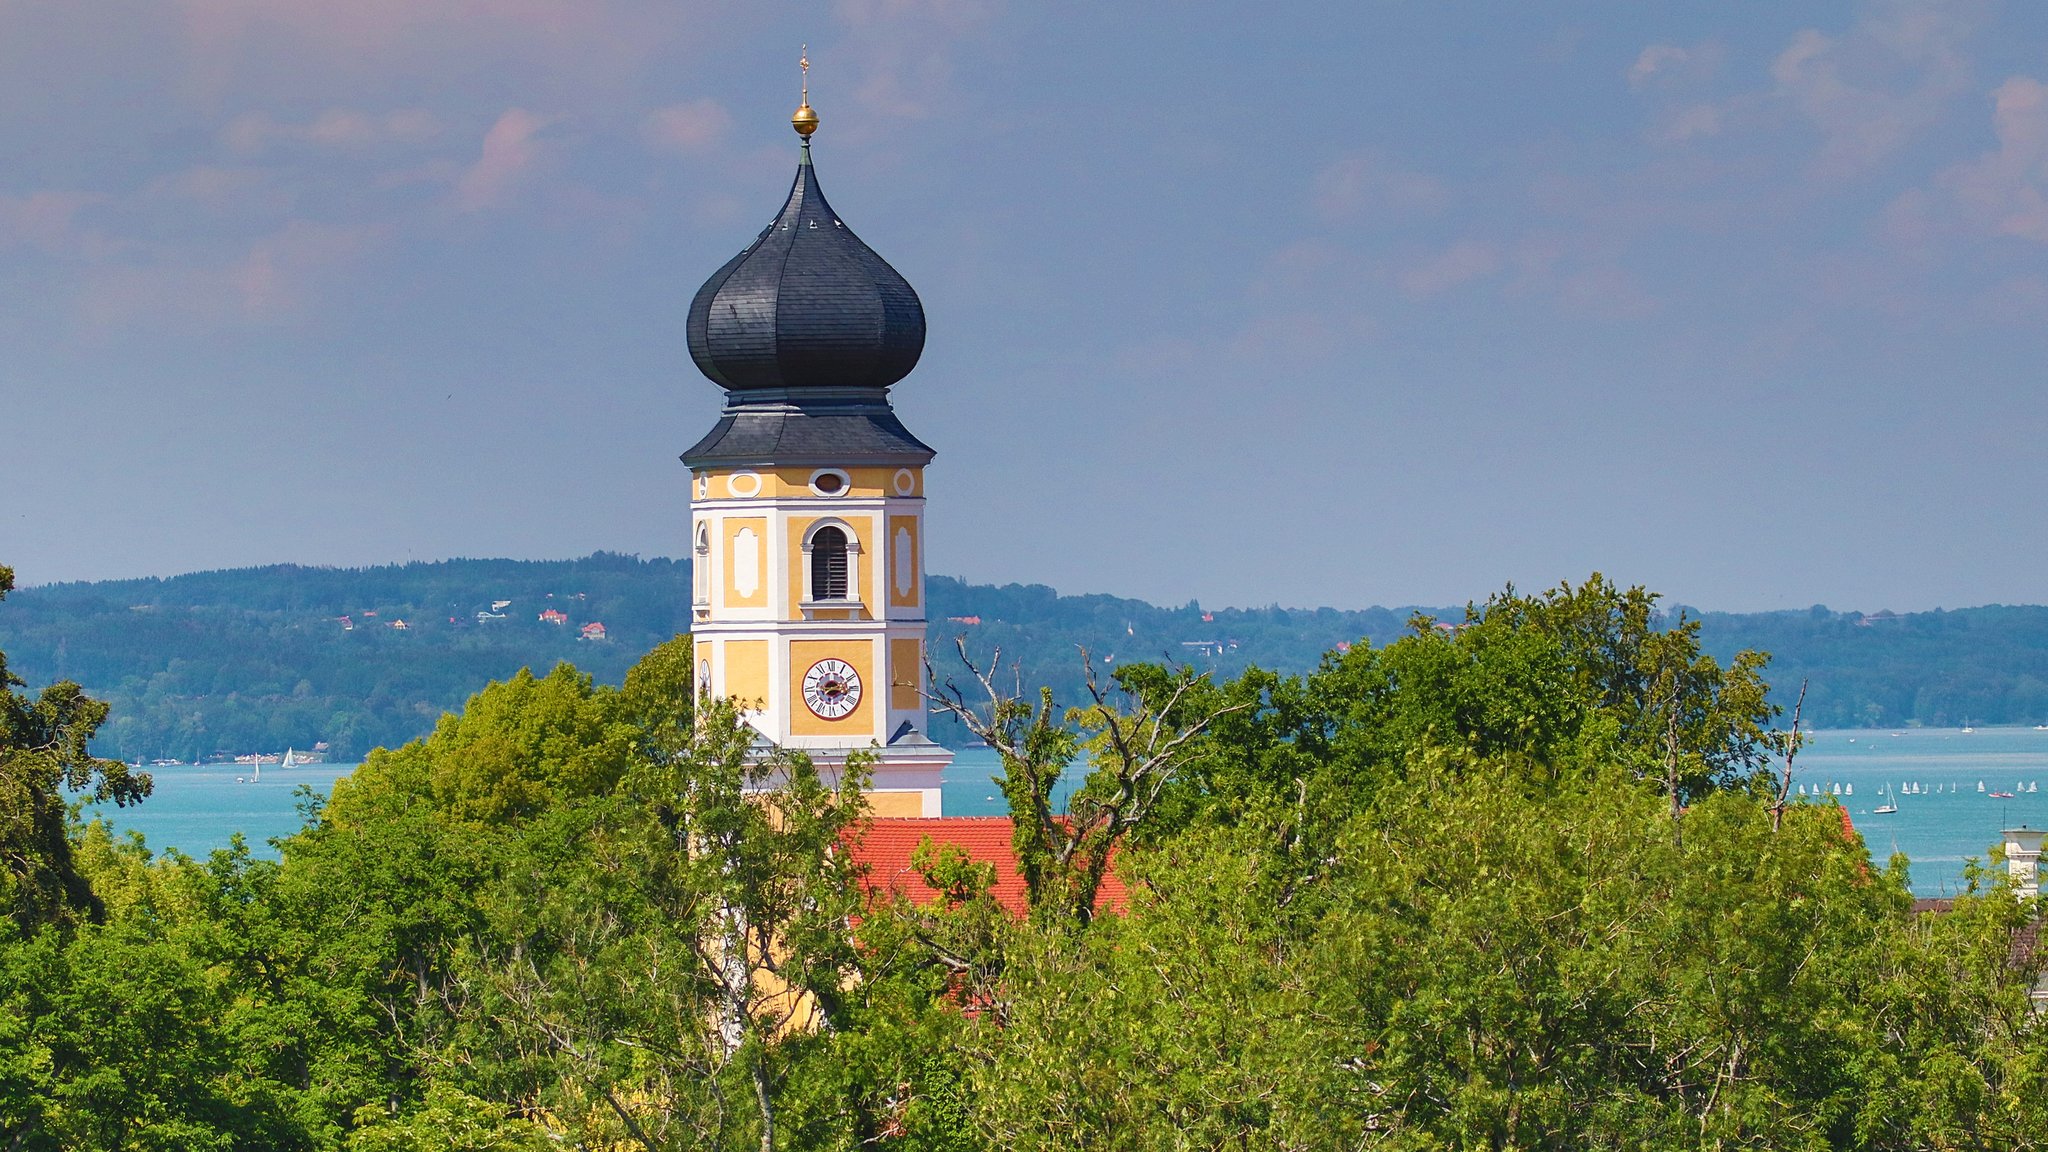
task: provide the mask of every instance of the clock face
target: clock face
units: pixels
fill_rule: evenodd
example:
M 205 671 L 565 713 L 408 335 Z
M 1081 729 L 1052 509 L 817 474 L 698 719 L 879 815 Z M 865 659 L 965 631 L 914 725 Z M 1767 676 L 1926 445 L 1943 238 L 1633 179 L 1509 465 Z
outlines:
M 814 664 L 804 676 L 802 687 L 805 704 L 820 718 L 834 720 L 842 718 L 853 712 L 861 699 L 862 687 L 858 674 L 852 666 L 838 659 L 825 659 Z

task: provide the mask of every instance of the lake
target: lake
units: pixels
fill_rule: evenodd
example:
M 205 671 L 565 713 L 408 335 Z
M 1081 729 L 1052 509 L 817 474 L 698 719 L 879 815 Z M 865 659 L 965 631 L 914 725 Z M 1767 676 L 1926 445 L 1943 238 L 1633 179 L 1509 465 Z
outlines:
M 1938 895 L 1956 890 L 1966 857 L 1986 858 L 2001 829 L 2019 823 L 2048 829 L 2048 793 L 2024 790 L 2048 780 L 2048 731 L 2018 728 L 1976 730 L 1922 729 L 1820 732 L 1796 760 L 1795 785 L 1827 794 L 1831 787 L 1848 810 L 1879 866 L 1896 850 L 1912 861 L 1912 886 L 1918 895 Z M 296 831 L 302 824 L 296 792 L 303 785 L 323 794 L 355 765 L 317 765 L 284 769 L 267 766 L 260 783 L 237 783 L 249 770 L 232 764 L 154 769 L 155 793 L 138 808 L 105 811 L 115 828 L 141 831 L 152 848 L 172 847 L 196 856 L 227 845 L 231 833 L 242 832 L 256 853 L 275 855 L 270 841 Z M 960 751 L 943 781 L 943 807 L 947 815 L 1002 815 L 1006 807 L 990 778 L 999 766 L 992 750 Z M 1876 814 L 1888 789 L 1897 795 L 1898 813 Z M 2014 792 L 2010 799 L 1991 797 L 1991 792 Z

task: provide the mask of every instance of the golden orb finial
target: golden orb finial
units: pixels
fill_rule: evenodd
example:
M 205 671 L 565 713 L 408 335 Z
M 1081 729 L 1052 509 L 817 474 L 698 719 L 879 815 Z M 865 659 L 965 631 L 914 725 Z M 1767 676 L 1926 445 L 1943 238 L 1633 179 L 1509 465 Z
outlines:
M 802 74 L 802 91 L 799 107 L 791 117 L 794 130 L 807 142 L 820 123 L 818 116 L 808 103 L 808 70 L 807 45 L 805 45 L 800 56 L 800 67 Z

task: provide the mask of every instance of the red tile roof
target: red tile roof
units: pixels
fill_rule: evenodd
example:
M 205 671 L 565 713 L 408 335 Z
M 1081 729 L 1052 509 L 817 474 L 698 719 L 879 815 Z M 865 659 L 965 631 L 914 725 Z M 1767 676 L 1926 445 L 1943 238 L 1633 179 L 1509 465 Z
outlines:
M 994 865 L 995 879 L 991 894 L 1002 907 L 1021 918 L 1029 910 L 1025 882 L 1018 870 L 1013 845 L 1013 821 L 1007 817 L 941 817 L 937 818 L 874 818 L 867 822 L 853 846 L 854 859 L 867 868 L 866 884 L 875 893 L 901 894 L 920 904 L 936 900 L 941 893 L 929 885 L 911 864 L 912 855 L 927 836 L 938 845 L 955 845 L 965 850 L 973 861 Z M 1105 876 L 1097 894 L 1097 909 L 1121 909 L 1127 905 L 1127 890 L 1112 870 Z

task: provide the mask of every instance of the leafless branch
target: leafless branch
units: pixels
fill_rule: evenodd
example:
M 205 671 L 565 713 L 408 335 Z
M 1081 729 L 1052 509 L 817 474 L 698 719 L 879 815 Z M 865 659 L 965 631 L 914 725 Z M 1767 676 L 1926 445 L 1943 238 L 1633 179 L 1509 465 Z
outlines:
M 1794 710 L 1790 733 L 1782 745 L 1782 768 L 1774 801 L 1771 807 L 1773 832 L 1780 830 L 1784 813 L 1789 805 L 1789 798 L 1792 787 L 1793 763 L 1802 741 L 1803 702 L 1809 683 L 1803 679 Z

